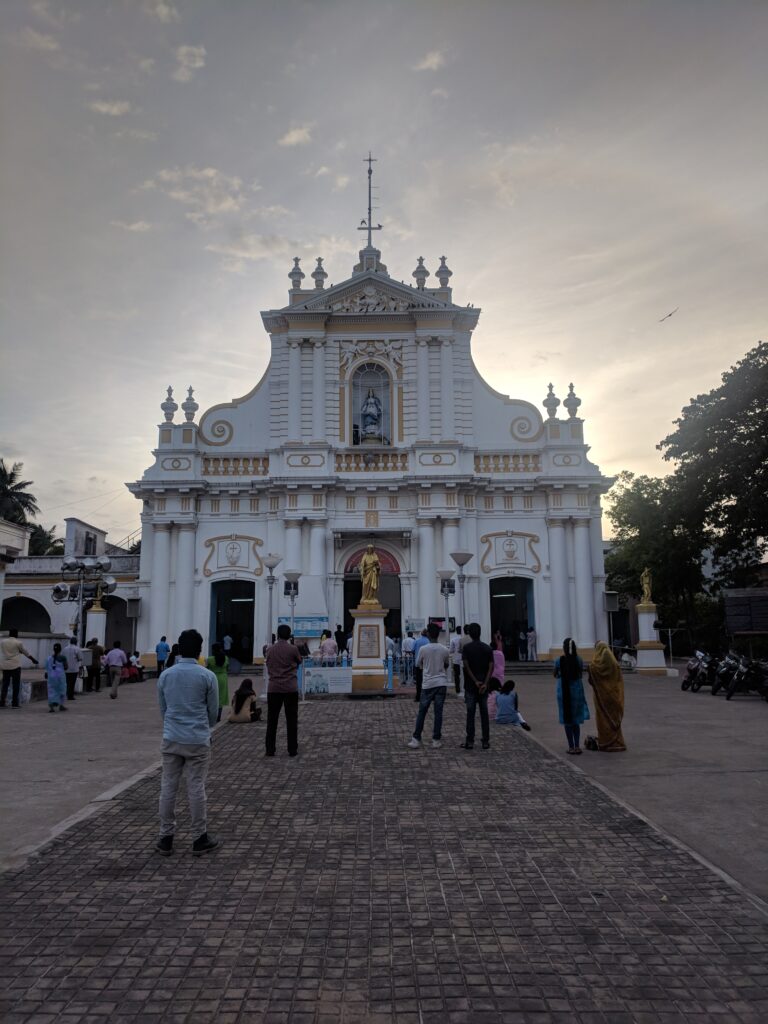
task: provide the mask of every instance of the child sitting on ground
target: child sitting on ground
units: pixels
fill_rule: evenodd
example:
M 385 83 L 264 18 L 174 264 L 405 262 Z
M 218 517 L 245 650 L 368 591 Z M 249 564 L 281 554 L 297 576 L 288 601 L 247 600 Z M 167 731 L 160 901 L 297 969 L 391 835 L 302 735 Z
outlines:
M 497 711 L 497 696 L 501 689 L 501 684 L 499 680 L 493 677 L 489 680 L 488 687 L 488 692 L 487 705 L 489 721 L 494 721 Z
M 507 680 L 502 687 L 500 692 L 497 696 L 495 720 L 497 724 L 506 724 L 519 725 L 526 731 L 532 731 L 530 727 L 518 710 L 518 696 L 515 690 L 515 681 Z
M 261 720 L 262 709 L 257 706 L 257 699 L 253 689 L 252 679 L 244 679 L 233 696 L 228 720 L 229 724 L 237 724 L 254 722 Z

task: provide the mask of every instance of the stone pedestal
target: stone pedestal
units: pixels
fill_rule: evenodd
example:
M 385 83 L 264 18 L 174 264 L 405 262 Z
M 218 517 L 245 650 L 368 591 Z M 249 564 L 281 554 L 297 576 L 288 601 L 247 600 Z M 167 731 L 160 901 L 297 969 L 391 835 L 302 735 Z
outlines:
M 637 673 L 648 675 L 667 675 L 663 644 L 659 642 L 656 630 L 652 627 L 656 617 L 656 605 L 652 603 L 640 603 L 636 607 L 638 621 L 639 639 L 637 646 Z
M 369 692 L 386 690 L 388 683 L 388 677 L 384 662 L 386 654 L 384 620 L 388 610 L 378 606 L 360 606 L 350 612 L 354 620 L 353 635 L 353 675 L 352 692 Z
M 106 621 L 107 615 L 106 610 L 101 607 L 92 607 L 87 613 L 87 622 L 86 620 L 87 634 L 85 637 L 85 642 L 95 638 L 102 647 L 105 645 L 106 627 Z

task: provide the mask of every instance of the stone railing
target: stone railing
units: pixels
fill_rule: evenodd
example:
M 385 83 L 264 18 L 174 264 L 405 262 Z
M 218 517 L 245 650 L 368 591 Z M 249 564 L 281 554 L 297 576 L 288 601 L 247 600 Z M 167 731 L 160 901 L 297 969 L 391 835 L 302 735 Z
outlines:
M 215 477 L 224 476 L 239 476 L 246 477 L 267 476 L 269 472 L 269 456 L 203 456 L 203 475 Z
M 406 472 L 408 468 L 408 454 L 404 452 L 364 450 L 344 453 L 337 453 L 335 457 L 335 469 L 336 473 L 379 472 Z
M 491 474 L 498 473 L 518 473 L 541 472 L 541 459 L 539 454 L 535 453 L 477 453 L 474 459 L 474 468 L 476 473 L 487 473 Z

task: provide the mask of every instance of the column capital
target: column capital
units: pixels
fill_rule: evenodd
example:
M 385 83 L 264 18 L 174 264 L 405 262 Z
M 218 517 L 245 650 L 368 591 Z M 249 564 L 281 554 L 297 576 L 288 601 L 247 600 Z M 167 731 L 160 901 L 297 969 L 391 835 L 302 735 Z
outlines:
M 556 527 L 563 528 L 566 522 L 565 518 L 547 518 L 546 523 L 548 528 L 551 529 Z
M 302 524 L 302 519 L 292 519 L 285 519 L 283 522 L 286 529 L 296 528 L 300 528 Z
M 586 517 L 574 517 L 572 520 L 574 527 L 589 527 L 591 519 Z
M 153 524 L 154 532 L 170 532 L 171 526 L 172 524 L 169 522 L 156 522 Z
M 460 525 L 460 517 L 455 517 L 453 518 L 446 518 L 442 520 L 444 527 L 454 527 L 458 528 Z
M 327 339 L 323 338 L 315 338 L 317 339 L 312 339 L 312 343 L 315 349 L 322 349 L 326 344 Z
M 434 527 L 434 519 L 427 517 L 422 518 L 417 516 L 416 520 L 416 524 L 418 528 L 427 527 L 433 529 Z
M 191 532 L 196 530 L 196 523 L 192 522 L 178 522 L 175 524 L 179 530 L 185 532 Z

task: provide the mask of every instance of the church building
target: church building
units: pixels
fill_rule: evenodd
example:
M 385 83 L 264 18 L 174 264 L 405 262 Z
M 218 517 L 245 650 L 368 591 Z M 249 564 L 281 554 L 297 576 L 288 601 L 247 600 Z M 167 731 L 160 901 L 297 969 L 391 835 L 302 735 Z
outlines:
M 498 629 L 514 657 L 520 632 L 534 626 L 541 660 L 557 654 L 569 635 L 586 654 L 606 633 L 600 499 L 611 483 L 589 459 L 573 384 L 561 404 L 551 384 L 541 414 L 534 404 L 499 393 L 479 375 L 472 358 L 472 338 L 481 309 L 454 301 L 446 258 L 441 256 L 433 288 L 421 256 L 408 285 L 391 277 L 375 245 L 369 205 L 366 244 L 346 281 L 329 288 L 321 257 L 307 282 L 298 257 L 289 273 L 288 304 L 260 314 L 271 341 L 271 359 L 260 381 L 244 396 L 212 407 L 199 416 L 191 388 L 180 410 L 169 387 L 152 466 L 128 488 L 143 504 L 138 594 L 141 598 L 138 645 L 151 652 L 162 634 L 174 639 L 182 629 L 195 626 L 210 644 L 228 634 L 243 662 L 258 654 L 279 621 L 290 621 L 291 609 L 284 593 L 285 572 L 300 573 L 294 616 L 296 636 L 318 637 L 322 627 L 350 629 L 362 589 L 357 565 L 371 542 L 381 562 L 380 601 L 389 611 L 385 626 L 395 636 L 445 615 L 440 576 L 454 574 L 448 614 L 457 624 L 464 620 L 480 622 L 485 640 Z M 269 554 L 281 559 L 272 571 L 264 562 Z

